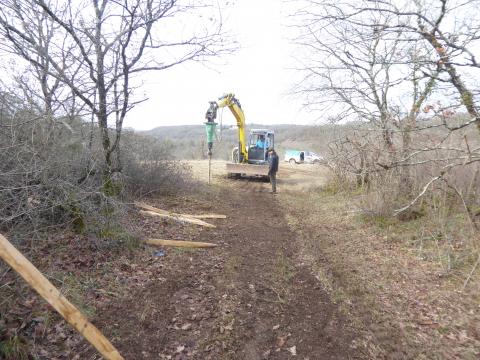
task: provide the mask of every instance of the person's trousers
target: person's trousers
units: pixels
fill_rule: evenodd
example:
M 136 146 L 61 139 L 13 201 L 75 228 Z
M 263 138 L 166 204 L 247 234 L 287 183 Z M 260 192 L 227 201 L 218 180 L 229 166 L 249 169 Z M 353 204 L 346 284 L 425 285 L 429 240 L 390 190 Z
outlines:
M 275 193 L 276 193 L 276 173 L 270 173 L 269 175 L 270 181 L 272 188 L 272 192 Z

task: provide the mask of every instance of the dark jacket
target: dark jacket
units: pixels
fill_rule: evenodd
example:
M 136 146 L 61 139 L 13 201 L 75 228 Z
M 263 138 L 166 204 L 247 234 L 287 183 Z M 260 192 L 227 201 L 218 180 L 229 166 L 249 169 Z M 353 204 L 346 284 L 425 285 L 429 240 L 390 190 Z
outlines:
M 272 152 L 274 153 L 270 153 L 268 158 L 269 168 L 269 176 L 271 173 L 275 173 L 278 171 L 279 159 L 277 154 L 275 153 L 277 152 Z

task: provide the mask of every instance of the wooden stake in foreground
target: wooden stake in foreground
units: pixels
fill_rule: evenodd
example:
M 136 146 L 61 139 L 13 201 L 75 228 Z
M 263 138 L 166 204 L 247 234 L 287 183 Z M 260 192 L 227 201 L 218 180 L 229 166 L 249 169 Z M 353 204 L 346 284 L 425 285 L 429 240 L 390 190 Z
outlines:
M 201 248 L 208 248 L 217 247 L 218 245 L 213 243 L 201 242 L 184 241 L 174 240 L 152 239 L 148 239 L 144 242 L 150 245 L 172 246 L 177 247 Z
M 56 289 L 44 275 L 27 259 L 3 236 L 0 233 L 0 255 L 3 260 L 25 279 L 25 281 L 29 284 L 58 312 L 83 336 L 108 360 L 122 360 L 124 359 L 120 354 L 96 327 L 88 321 L 88 319 Z
M 211 153 L 209 153 L 208 170 L 208 183 L 210 186 L 211 182 L 211 157 L 212 157 Z

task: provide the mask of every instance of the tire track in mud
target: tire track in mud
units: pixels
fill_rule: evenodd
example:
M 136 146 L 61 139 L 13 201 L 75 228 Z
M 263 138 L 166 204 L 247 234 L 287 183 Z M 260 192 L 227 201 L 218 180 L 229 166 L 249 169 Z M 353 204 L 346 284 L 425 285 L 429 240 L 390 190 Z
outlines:
M 181 252 L 166 258 L 157 277 L 140 290 L 132 290 L 131 296 L 111 308 L 99 322 L 106 328 L 113 323 L 112 336 L 118 339 L 120 351 L 128 359 L 244 359 L 248 360 L 267 359 L 345 359 L 366 358 L 355 346 L 356 335 L 306 265 L 297 260 L 296 236 L 287 227 L 285 217 L 276 200 L 276 195 L 269 194 L 271 184 L 254 180 L 227 180 L 214 200 L 214 209 L 227 215 L 227 221 L 219 222 L 216 229 L 204 229 L 195 240 L 215 242 L 221 246 L 213 250 Z
M 285 217 L 278 205 L 274 195 L 266 194 L 270 189 L 270 184 L 247 180 L 242 180 L 227 185 L 240 190 L 230 195 L 230 207 L 238 206 L 237 211 L 243 215 L 237 218 L 230 231 L 242 235 L 230 243 L 230 248 L 220 283 L 225 292 L 234 320 L 229 344 L 232 350 L 232 359 L 289 359 L 296 355 L 304 359 L 337 359 L 362 358 L 361 354 L 354 349 L 355 337 L 347 322 L 339 314 L 336 308 L 306 265 L 298 262 L 297 258 L 295 234 L 291 233 L 286 224 Z

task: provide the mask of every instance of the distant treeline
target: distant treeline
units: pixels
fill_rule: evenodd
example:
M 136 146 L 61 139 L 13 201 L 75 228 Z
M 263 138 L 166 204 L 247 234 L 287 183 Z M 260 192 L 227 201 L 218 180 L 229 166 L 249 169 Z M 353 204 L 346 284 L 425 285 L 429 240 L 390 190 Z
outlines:
M 275 148 L 282 158 L 286 149 L 308 150 L 316 152 L 320 154 L 325 154 L 328 150 L 328 142 L 335 138 L 337 132 L 342 130 L 343 126 L 319 125 L 320 126 L 287 124 L 277 125 L 271 125 L 251 124 L 247 126 L 247 130 L 254 129 L 272 129 L 275 133 Z M 153 136 L 164 141 L 172 150 L 172 155 L 177 159 L 202 159 L 207 157 L 207 150 L 205 128 L 203 125 L 186 125 L 182 126 L 166 126 L 158 127 L 143 133 Z M 217 129 L 218 139 L 214 144 L 213 155 L 214 158 L 226 160 L 230 158 L 231 151 L 238 143 L 238 131 L 236 126 L 231 126 Z

